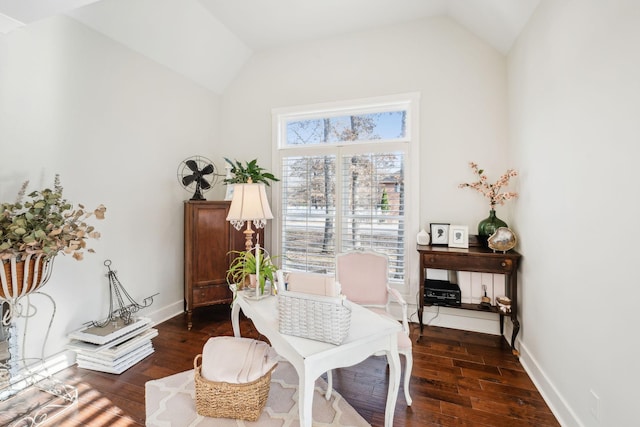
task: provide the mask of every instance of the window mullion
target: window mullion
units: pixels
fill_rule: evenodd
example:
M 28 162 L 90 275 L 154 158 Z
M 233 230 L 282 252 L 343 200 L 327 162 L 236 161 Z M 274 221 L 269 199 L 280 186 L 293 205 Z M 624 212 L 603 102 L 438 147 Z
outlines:
M 336 253 L 337 254 L 343 251 L 342 244 L 343 227 L 342 223 L 343 201 L 343 187 L 342 183 L 344 178 L 343 173 L 342 160 L 344 149 L 341 147 L 337 147 L 336 152 L 336 162 L 335 166 L 336 174 L 336 179 L 335 210 L 336 213 L 335 218 L 335 227 L 336 233 L 335 237 Z

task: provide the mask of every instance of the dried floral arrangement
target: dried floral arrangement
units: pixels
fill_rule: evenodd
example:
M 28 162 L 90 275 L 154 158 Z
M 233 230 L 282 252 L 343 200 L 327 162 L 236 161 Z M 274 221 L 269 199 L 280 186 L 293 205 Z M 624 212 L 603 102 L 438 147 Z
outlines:
M 25 197 L 29 181 L 23 184 L 14 203 L 0 203 L 0 260 L 5 260 L 14 256 L 19 258 L 24 254 L 43 254 L 48 257 L 52 257 L 61 252 L 72 255 L 75 260 L 83 260 L 83 249 L 94 253 L 93 249 L 87 248 L 87 239 L 98 239 L 101 234 L 85 221 L 92 216 L 99 220 L 104 219 L 106 208 L 102 204 L 92 211 L 87 211 L 81 203 L 75 206 L 63 198 L 59 175 L 55 175 L 53 190 L 48 188 L 31 192 Z
M 470 188 L 479 192 L 490 201 L 490 209 L 494 211 L 497 204 L 504 205 L 505 201 L 518 197 L 517 192 L 501 192 L 500 190 L 508 185 L 511 178 L 518 175 L 517 171 L 513 169 L 509 169 L 493 184 L 488 183 L 488 179 L 483 169 L 480 169 L 476 163 L 470 162 L 469 164 L 471 168 L 478 177 L 478 181 L 470 183 L 463 183 L 459 185 L 459 188 Z

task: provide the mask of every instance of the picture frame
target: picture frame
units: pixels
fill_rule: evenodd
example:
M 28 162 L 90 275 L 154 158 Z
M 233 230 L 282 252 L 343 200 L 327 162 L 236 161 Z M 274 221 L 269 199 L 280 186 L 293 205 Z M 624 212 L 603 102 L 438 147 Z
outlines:
M 448 246 L 455 248 L 469 248 L 469 235 L 468 226 L 464 225 L 451 225 L 449 228 Z
M 227 184 L 226 187 L 226 192 L 224 200 L 227 201 L 231 201 L 233 198 L 234 188 L 234 184 Z
M 441 245 L 446 246 L 449 241 L 449 229 L 450 223 L 430 223 L 431 241 L 431 245 L 436 246 Z

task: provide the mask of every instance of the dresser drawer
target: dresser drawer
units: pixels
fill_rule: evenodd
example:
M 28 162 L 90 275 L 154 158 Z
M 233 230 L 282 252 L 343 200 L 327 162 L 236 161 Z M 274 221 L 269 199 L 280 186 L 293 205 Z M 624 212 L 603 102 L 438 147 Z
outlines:
M 220 285 L 198 286 L 193 287 L 193 305 L 196 306 L 209 305 L 213 304 L 230 302 L 232 299 L 232 293 L 227 284 L 218 284 Z
M 484 256 L 465 256 L 465 254 L 439 253 L 423 253 L 423 263 L 426 268 L 440 269 L 462 271 L 489 272 L 499 272 L 510 273 L 514 268 L 514 262 L 511 258 L 497 254 L 488 254 Z

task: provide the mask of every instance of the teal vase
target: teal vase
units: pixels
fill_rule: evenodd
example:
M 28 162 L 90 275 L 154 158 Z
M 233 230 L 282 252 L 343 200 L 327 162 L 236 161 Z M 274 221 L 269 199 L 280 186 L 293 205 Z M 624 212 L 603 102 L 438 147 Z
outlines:
M 479 222 L 478 227 L 478 237 L 481 243 L 485 246 L 487 246 L 487 241 L 490 236 L 500 227 L 507 227 L 507 224 L 496 216 L 496 213 L 494 209 L 491 209 L 490 212 L 489 217 Z

